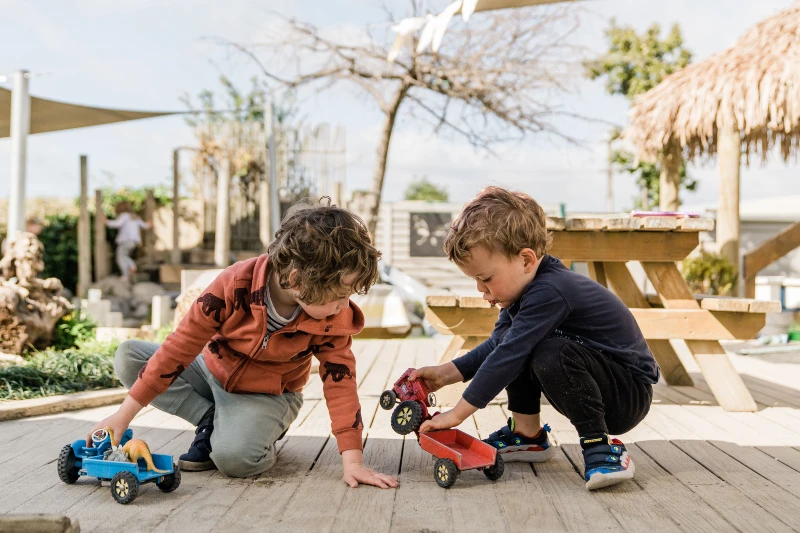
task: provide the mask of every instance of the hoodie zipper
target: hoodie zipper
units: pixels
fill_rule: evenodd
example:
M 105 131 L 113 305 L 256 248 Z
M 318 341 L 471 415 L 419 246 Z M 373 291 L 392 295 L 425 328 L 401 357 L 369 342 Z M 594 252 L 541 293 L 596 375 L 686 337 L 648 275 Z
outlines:
M 269 339 L 270 334 L 266 334 L 263 338 L 263 340 L 261 346 L 261 350 L 265 350 L 267 347 L 267 346 Z

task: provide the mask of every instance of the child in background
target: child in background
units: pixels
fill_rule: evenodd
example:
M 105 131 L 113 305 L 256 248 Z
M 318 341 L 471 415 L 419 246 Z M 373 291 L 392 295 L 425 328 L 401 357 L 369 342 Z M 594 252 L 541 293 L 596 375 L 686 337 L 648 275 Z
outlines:
M 122 279 L 127 280 L 135 273 L 137 268 L 132 256 L 137 247 L 142 243 L 140 229 L 151 229 L 152 225 L 138 217 L 132 210 L 130 204 L 126 201 L 119 201 L 115 206 L 116 219 L 107 220 L 107 226 L 118 230 L 116 238 L 116 260 L 120 270 Z

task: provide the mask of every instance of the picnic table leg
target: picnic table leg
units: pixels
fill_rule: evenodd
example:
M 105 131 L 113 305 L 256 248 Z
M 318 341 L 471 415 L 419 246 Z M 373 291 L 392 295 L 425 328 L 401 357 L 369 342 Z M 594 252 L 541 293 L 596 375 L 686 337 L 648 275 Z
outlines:
M 686 342 L 711 390 L 720 405 L 727 411 L 756 411 L 758 407 L 726 353 L 717 340 L 687 341 Z M 699 305 L 695 300 L 688 286 L 678 270 L 676 264 L 671 262 L 641 262 L 645 272 L 663 301 L 665 308 L 695 308 L 700 309 Z
M 604 267 L 604 263 L 600 262 L 591 262 L 591 261 L 587 263 L 588 265 L 589 275 L 591 279 L 604 286 L 604 287 L 608 287 L 607 277 L 606 272 Z
M 438 364 L 443 364 L 448 362 L 467 351 L 473 349 L 489 337 L 481 336 L 464 336 L 454 335 L 450 343 L 443 353 Z M 466 383 L 458 383 L 448 386 L 436 392 L 437 400 L 440 405 L 454 406 L 461 397 L 466 387 Z
M 651 307 L 637 285 L 625 263 L 619 262 L 605 262 L 603 266 L 604 273 L 615 293 L 629 308 L 647 308 Z M 662 374 L 667 384 L 674 386 L 694 386 L 694 382 L 669 341 L 662 339 L 648 339 L 647 342 L 653 354 L 661 369 Z

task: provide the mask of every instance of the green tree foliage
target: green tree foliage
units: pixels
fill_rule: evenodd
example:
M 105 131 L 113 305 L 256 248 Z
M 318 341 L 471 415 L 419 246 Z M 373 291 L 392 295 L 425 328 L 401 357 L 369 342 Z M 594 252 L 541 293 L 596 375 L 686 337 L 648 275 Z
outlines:
M 446 188 L 438 186 L 430 182 L 427 176 L 413 179 L 405 191 L 405 200 L 439 201 L 444 202 L 448 201 L 448 192 Z
M 148 188 L 152 188 L 156 207 L 167 206 L 172 206 L 172 188 L 165 185 L 157 185 L 153 187 L 149 187 L 130 188 L 124 187 L 120 188 L 116 187 L 112 184 L 102 189 L 103 197 L 103 202 L 102 209 L 106 216 L 112 218 L 116 216 L 114 208 L 118 202 L 125 201 L 129 203 L 134 211 L 143 217 Z
M 629 101 L 659 84 L 665 77 L 687 66 L 692 58 L 691 52 L 684 47 L 683 39 L 679 26 L 675 24 L 665 38 L 661 39 L 661 30 L 659 24 L 652 24 L 641 36 L 631 26 L 619 26 L 613 19 L 610 27 L 605 33 L 609 48 L 605 54 L 584 64 L 586 76 L 591 79 L 605 78 L 607 92 L 613 95 L 617 94 L 625 96 Z M 659 205 L 659 179 L 661 171 L 660 164 L 636 162 L 633 154 L 623 149 L 614 149 L 610 155 L 610 162 L 620 171 L 633 175 L 639 187 L 647 187 L 648 205 Z M 681 184 L 686 190 L 695 191 L 698 183 L 688 176 L 684 164 L 680 167 Z M 612 131 L 612 139 L 618 139 L 619 131 Z M 641 198 L 636 198 L 636 207 L 642 207 Z
M 46 278 L 54 277 L 59 279 L 65 288 L 74 293 L 77 283 L 78 242 L 77 235 L 78 216 L 61 214 L 46 217 L 44 226 L 38 237 L 44 247 L 44 270 L 41 277 Z

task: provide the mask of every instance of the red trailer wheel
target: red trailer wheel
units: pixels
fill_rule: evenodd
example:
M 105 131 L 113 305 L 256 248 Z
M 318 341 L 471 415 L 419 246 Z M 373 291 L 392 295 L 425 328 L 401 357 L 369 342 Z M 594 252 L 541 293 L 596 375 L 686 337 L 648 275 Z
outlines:
M 437 484 L 443 488 L 449 488 L 456 482 L 459 472 L 458 468 L 452 460 L 441 458 L 434 463 L 434 476 Z

